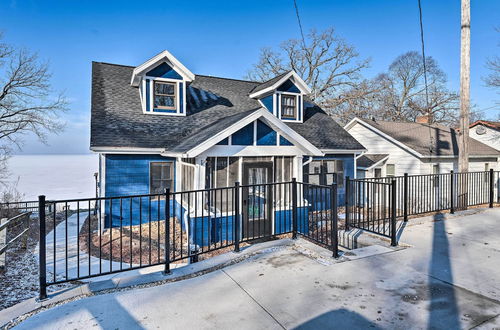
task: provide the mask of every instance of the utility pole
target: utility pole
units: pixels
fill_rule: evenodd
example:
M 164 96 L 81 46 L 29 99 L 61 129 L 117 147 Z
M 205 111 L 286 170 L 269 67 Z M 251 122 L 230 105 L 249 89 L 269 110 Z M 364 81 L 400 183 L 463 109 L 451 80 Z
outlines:
M 459 142 L 459 172 L 468 172 L 469 145 L 468 143 L 469 135 L 469 124 L 470 102 L 470 0 L 461 0 L 461 36 L 460 77 L 460 121 Z

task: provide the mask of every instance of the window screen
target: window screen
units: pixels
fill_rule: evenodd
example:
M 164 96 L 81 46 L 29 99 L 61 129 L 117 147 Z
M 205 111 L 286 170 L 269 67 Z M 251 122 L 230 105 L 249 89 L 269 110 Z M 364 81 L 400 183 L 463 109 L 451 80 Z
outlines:
M 173 186 L 173 162 L 150 162 L 150 193 L 155 194 L 163 193 L 167 188 L 172 190 Z

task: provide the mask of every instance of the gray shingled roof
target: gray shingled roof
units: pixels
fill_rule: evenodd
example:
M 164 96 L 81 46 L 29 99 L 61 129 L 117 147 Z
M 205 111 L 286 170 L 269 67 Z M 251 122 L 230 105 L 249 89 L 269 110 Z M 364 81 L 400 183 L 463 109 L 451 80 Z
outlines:
M 363 154 L 363 155 L 358 158 L 357 157 L 356 163 L 357 167 L 366 168 L 368 168 L 373 165 L 380 161 L 388 156 L 388 154 Z
M 458 156 L 458 143 L 457 134 L 454 129 L 438 124 L 426 124 L 411 122 L 399 122 L 377 121 L 370 120 L 366 123 L 376 128 L 412 149 L 425 156 Z M 469 153 L 476 156 L 487 155 L 500 155 L 499 151 L 480 142 L 469 137 Z
M 251 91 L 251 93 L 255 93 L 259 91 L 263 90 L 271 86 L 272 86 L 290 72 L 291 71 L 287 71 L 283 73 L 258 85 Z
M 91 132 L 90 147 L 166 148 L 166 150 L 182 152 L 187 151 L 205 139 L 226 128 L 234 122 L 261 107 L 259 102 L 248 97 L 249 93 L 260 84 L 255 82 L 197 75 L 187 89 L 187 116 L 164 116 L 143 114 L 140 101 L 139 89 L 129 84 L 134 67 L 97 62 L 93 62 L 92 71 Z M 305 111 L 304 124 L 288 124 L 310 142 L 320 149 L 364 149 L 357 141 L 323 111 L 315 106 Z

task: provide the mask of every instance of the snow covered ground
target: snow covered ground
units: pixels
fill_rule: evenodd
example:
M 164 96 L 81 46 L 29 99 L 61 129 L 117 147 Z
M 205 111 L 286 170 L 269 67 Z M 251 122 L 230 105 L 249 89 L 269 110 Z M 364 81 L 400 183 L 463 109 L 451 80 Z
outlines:
M 24 200 L 36 200 L 39 195 L 46 195 L 47 199 L 87 198 L 95 196 L 95 180 L 93 174 L 98 171 L 98 155 L 94 154 L 76 155 L 70 154 L 68 155 L 16 155 L 11 157 L 8 162 L 9 172 L 9 181 L 12 183 L 18 180 L 17 190 L 24 194 Z

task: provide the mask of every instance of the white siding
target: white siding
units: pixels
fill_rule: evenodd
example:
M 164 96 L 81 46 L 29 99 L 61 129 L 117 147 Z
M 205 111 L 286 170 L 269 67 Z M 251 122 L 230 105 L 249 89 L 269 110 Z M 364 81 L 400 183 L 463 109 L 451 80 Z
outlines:
M 440 173 L 448 173 L 452 170 L 458 172 L 458 160 L 449 158 L 437 159 L 421 159 L 415 156 L 395 143 L 387 139 L 361 124 L 356 123 L 347 131 L 356 139 L 368 150 L 367 153 L 380 154 L 389 154 L 389 159 L 379 166 L 382 170 L 382 176 L 386 176 L 386 164 L 396 164 L 396 176 L 403 175 L 406 171 L 409 175 L 428 174 L 433 174 L 433 164 L 440 164 Z M 498 159 L 490 158 L 477 159 L 473 158 L 469 162 L 469 171 L 485 171 L 485 163 L 489 163 L 489 168 L 496 170 L 500 170 L 500 163 Z M 366 177 L 371 177 L 374 175 L 373 170 L 366 172 Z
M 357 123 L 347 131 L 364 146 L 368 150 L 367 153 L 389 154 L 389 157 L 385 164 L 396 164 L 395 172 L 396 176 L 402 175 L 405 173 L 412 175 L 421 174 L 420 161 L 417 157 L 376 133 L 360 124 Z M 383 167 L 382 175 L 385 176 L 385 165 Z
M 469 132 L 469 136 L 483 143 L 500 151 L 500 131 L 489 128 L 482 125 L 478 125 L 472 128 L 471 128 Z M 484 128 L 486 132 L 485 134 L 480 135 L 476 133 L 476 129 L 481 126 L 481 127 L 485 127 Z

